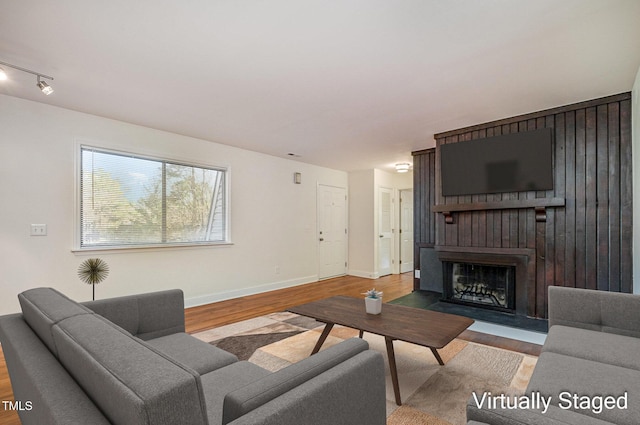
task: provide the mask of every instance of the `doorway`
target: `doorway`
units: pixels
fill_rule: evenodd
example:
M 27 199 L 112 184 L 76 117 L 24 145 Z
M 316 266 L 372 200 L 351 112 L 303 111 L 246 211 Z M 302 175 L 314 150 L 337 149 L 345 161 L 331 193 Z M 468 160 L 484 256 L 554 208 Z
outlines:
M 399 191 L 400 205 L 400 273 L 412 271 L 414 267 L 414 262 L 413 258 L 414 254 L 413 216 L 413 189 L 404 189 Z
M 392 274 L 393 270 L 393 234 L 394 224 L 393 201 L 393 189 L 381 187 L 378 190 L 378 205 L 379 209 L 378 214 L 378 276 L 383 276 Z
M 347 203 L 346 188 L 330 186 L 319 184 L 317 197 L 318 213 L 318 254 L 319 264 L 318 279 L 324 279 L 345 275 L 347 268 Z

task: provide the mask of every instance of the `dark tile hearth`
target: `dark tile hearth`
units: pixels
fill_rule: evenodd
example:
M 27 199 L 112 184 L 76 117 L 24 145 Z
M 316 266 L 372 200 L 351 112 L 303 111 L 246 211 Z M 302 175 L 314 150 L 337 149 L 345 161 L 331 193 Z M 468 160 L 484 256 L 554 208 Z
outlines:
M 430 291 L 415 291 L 405 296 L 389 302 L 410 307 L 427 309 L 435 311 L 463 316 L 471 318 L 475 320 L 532 331 L 546 333 L 548 330 L 548 321 L 544 319 L 538 319 L 469 306 L 442 301 L 442 294 Z

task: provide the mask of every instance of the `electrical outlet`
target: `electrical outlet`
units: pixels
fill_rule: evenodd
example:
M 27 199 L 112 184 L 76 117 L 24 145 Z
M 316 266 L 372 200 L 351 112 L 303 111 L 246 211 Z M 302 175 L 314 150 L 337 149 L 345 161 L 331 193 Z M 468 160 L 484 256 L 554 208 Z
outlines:
M 30 235 L 33 236 L 46 236 L 47 234 L 47 225 L 45 224 L 31 224 L 31 231 Z

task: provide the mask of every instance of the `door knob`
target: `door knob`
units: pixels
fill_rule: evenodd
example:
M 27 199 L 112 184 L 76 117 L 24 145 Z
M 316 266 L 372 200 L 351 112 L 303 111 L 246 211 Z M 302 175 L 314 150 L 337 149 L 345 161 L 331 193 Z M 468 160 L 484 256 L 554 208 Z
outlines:
M 384 236 L 383 235 L 379 235 L 379 238 L 383 238 Z
M 324 239 L 322 238 L 320 238 L 319 241 L 324 241 Z

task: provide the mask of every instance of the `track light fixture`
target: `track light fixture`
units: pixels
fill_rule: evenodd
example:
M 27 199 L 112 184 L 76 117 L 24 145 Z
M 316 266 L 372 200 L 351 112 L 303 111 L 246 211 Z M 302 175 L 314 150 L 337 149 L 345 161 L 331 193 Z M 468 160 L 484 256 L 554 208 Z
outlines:
M 40 75 L 38 75 L 37 78 L 37 85 L 40 89 L 45 95 L 49 95 L 54 92 L 53 91 L 52 87 L 50 86 L 45 82 L 40 80 Z
M 45 95 L 49 95 L 53 93 L 53 89 L 50 85 L 40 79 L 46 78 L 44 79 L 54 80 L 54 78 L 50 76 L 34 71 L 14 65 L 4 62 L 0 61 L 0 65 L 2 65 L 19 70 L 20 71 L 35 75 L 36 75 L 37 79 L 37 86 Z M 0 67 L 0 80 L 7 80 L 8 77 L 5 71 Z

